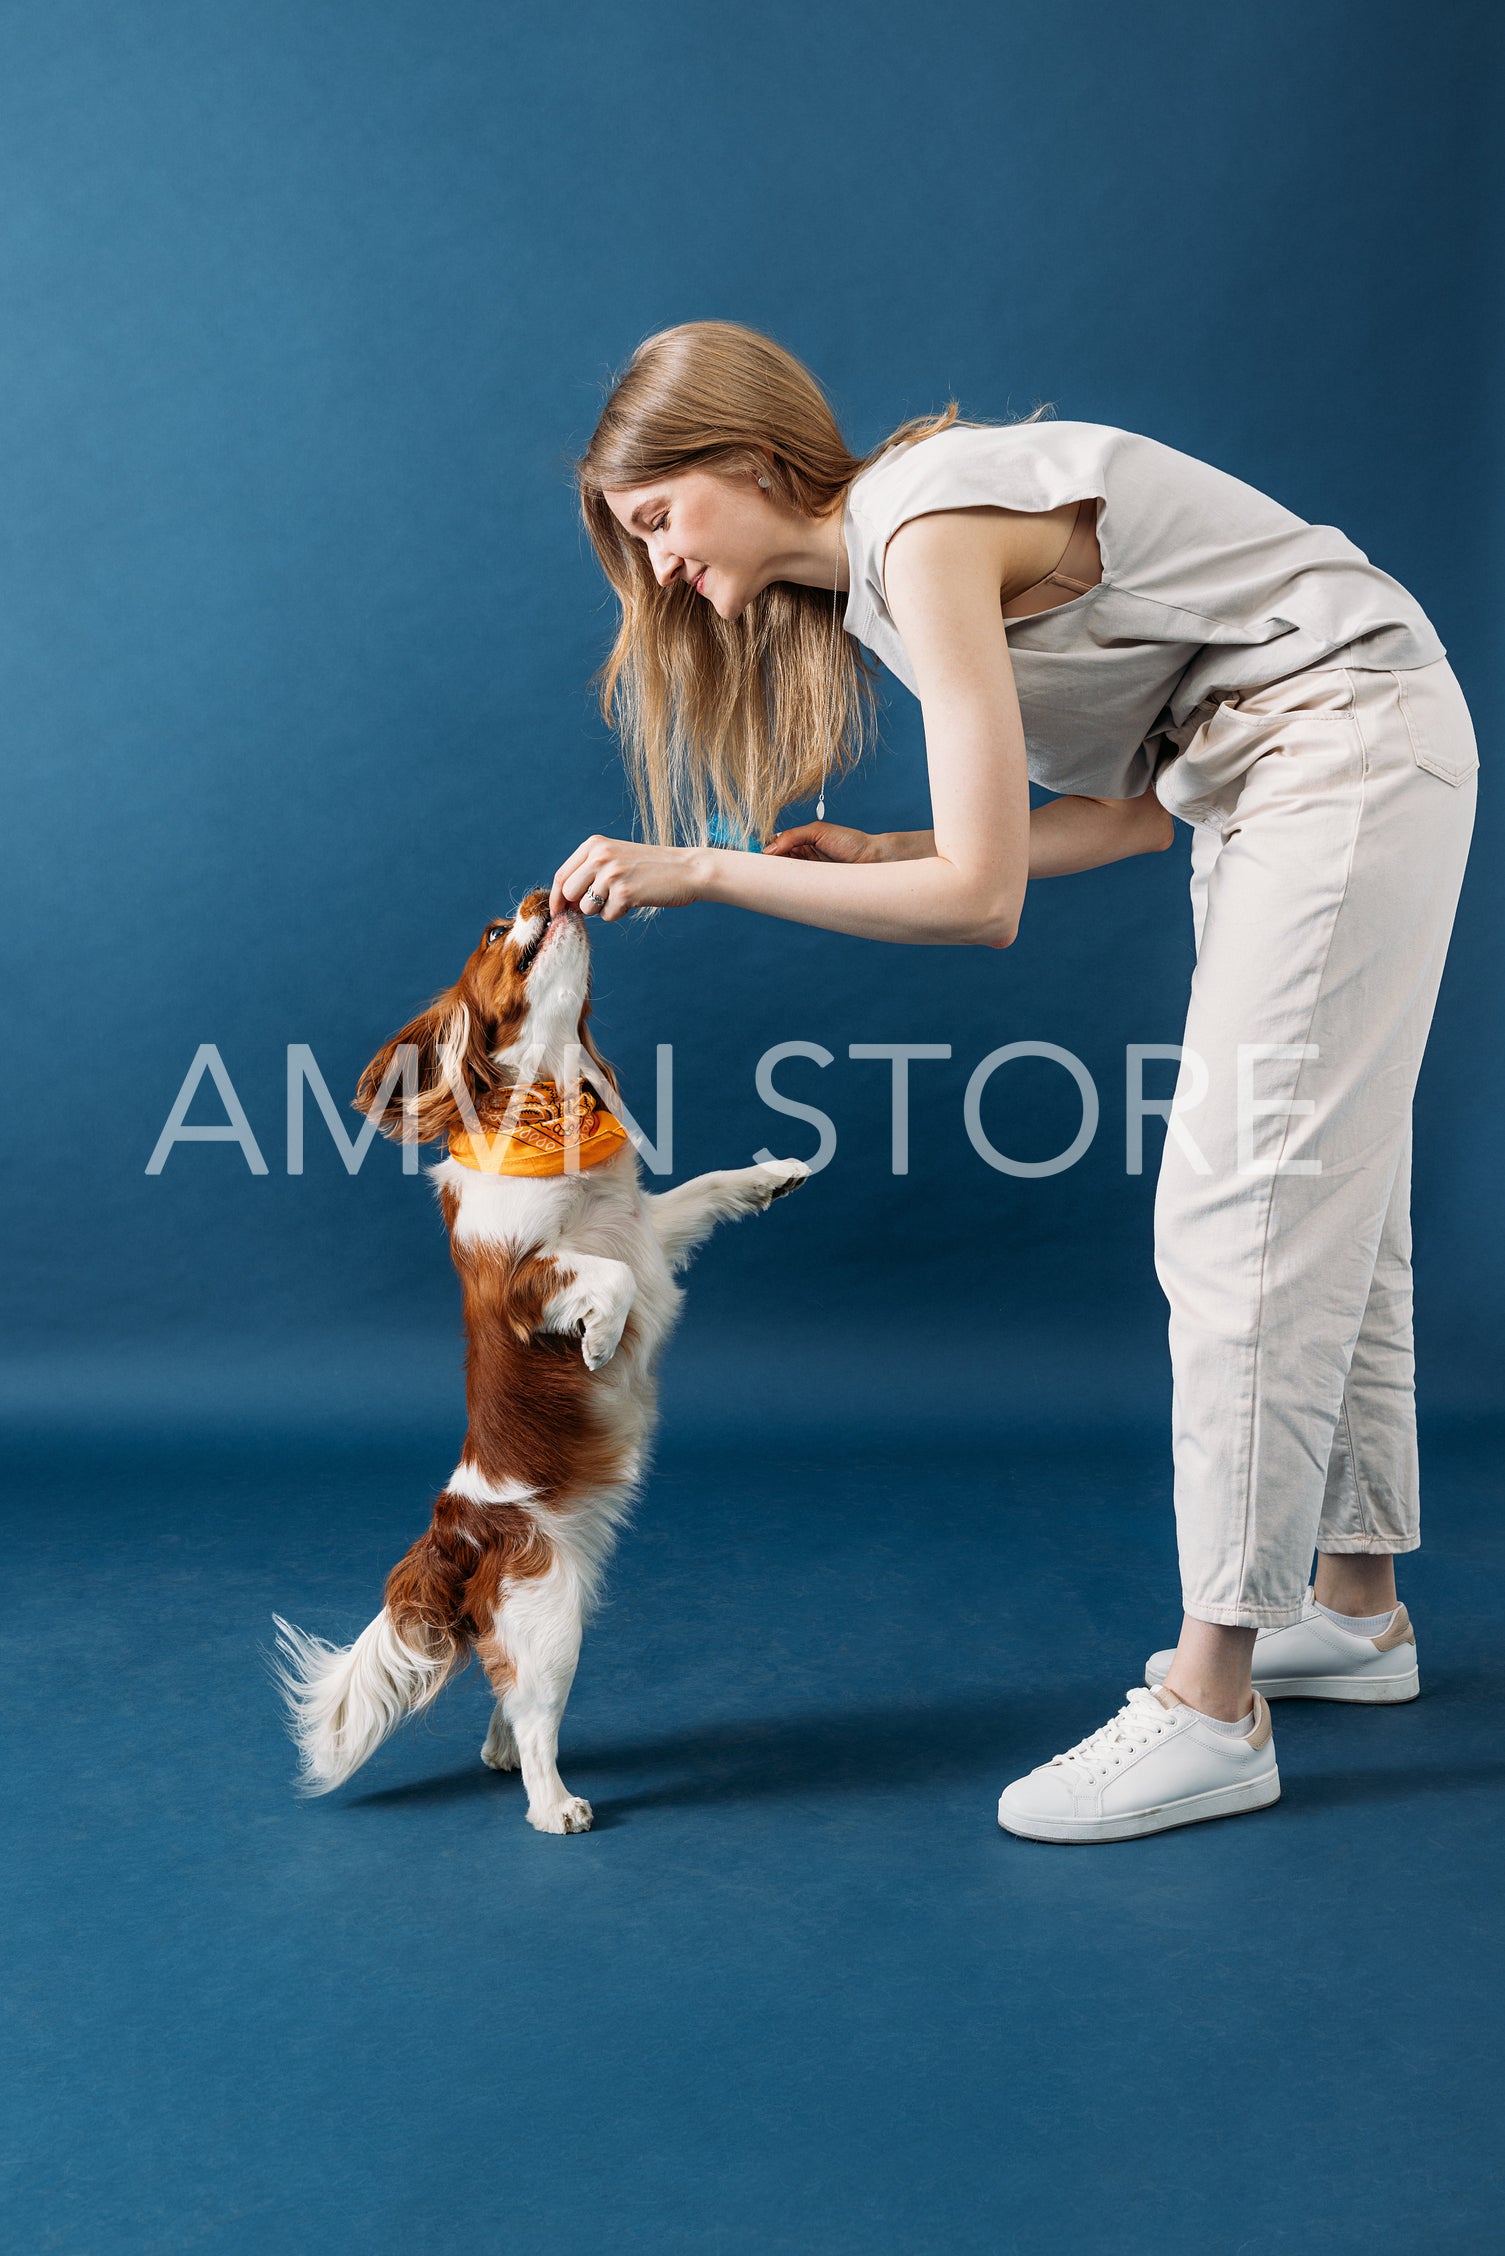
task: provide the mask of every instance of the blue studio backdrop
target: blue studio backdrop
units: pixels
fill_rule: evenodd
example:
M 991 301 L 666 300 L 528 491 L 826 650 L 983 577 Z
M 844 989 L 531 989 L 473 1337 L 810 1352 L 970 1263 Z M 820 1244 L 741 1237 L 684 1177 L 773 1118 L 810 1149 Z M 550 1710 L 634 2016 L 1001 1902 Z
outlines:
M 342 1110 L 376 1045 L 455 972 L 486 919 L 551 872 L 584 834 L 628 823 L 621 772 L 588 690 L 611 620 L 567 478 L 611 370 L 654 327 L 709 315 L 764 325 L 814 365 L 858 447 L 950 396 L 984 419 L 1053 409 L 1150 432 L 1343 529 L 1428 608 L 1473 702 L 1484 757 L 1478 837 L 1419 1102 L 1416 1192 L 1423 1398 L 1461 1407 L 1484 1387 L 1501 1336 L 1500 1039 L 1486 947 L 1499 879 L 1490 774 L 1502 693 L 1483 500 L 1491 346 L 1483 148 L 1488 11 L 1343 8 L 992 7 L 712 10 L 452 4 L 187 9 L 154 1 L 113 16 L 71 7 L 11 11 L 4 107 L 7 649 L 9 1025 L 6 1320 L 16 1401 L 94 1416 L 411 1410 L 455 1402 L 456 1297 L 430 1192 L 382 1145 L 350 1179 L 311 1099 L 304 1174 L 287 1173 L 287 1046 L 307 1043 Z M 597 932 L 597 1028 L 651 1134 L 658 1044 L 674 1046 L 674 1173 L 816 1146 L 816 1130 L 761 1103 L 753 1073 L 770 1045 L 802 1040 L 832 1054 L 779 1066 L 776 1085 L 831 1116 L 836 1154 L 797 1205 L 707 1251 L 679 1358 L 770 1356 L 783 1417 L 818 1419 L 827 1389 L 868 1388 L 874 1416 L 1022 1412 L 1062 1387 L 1084 1415 L 1164 1384 L 1164 1306 L 1151 1270 L 1150 1203 L 1163 1128 L 1148 1121 L 1143 1174 L 1126 1171 L 1125 1045 L 1178 1041 L 1191 958 L 1184 827 L 1170 853 L 1035 887 L 1011 952 L 884 948 L 706 908 Z M 988 1166 L 963 1129 L 966 1080 L 988 1051 L 1018 1039 L 1058 1044 L 1083 1061 L 1102 1101 L 1092 1148 L 1059 1174 L 1022 1178 Z M 982 1122 L 997 1148 L 1027 1162 L 1064 1151 L 1082 1119 L 1079 1089 L 1060 1065 L 1034 1059 L 990 1082 Z M 918 708 L 891 681 L 883 744 L 830 805 L 871 828 L 926 819 Z M 156 1177 L 146 1164 L 199 1045 L 214 1042 L 267 1162 L 259 1177 L 236 1144 L 177 1144 Z M 891 1173 L 888 1066 L 849 1059 L 853 1042 L 949 1042 L 951 1060 L 916 1065 L 911 1171 Z M 72 1259 L 42 1184 L 66 1179 Z M 226 1118 L 207 1079 L 189 1119 Z
M 688 8 L 658 0 L 9 0 L 0 37 L 0 411 L 7 1084 L 0 1418 L 9 1483 L 0 1911 L 2 2246 L 69 2256 L 402 2256 L 434 2245 L 533 2256 L 1467 2256 L 1501 2242 L 1499 1397 L 1505 1300 L 1498 785 L 1505 693 L 1496 590 L 1500 9 L 1392 0 L 866 0 Z M 1482 749 L 1477 832 L 1417 1105 L 1414 1193 L 1425 1548 L 1403 1564 L 1427 1696 L 1393 1710 L 1282 1703 L 1277 1806 L 1089 1853 L 1016 1840 L 993 1822 L 1000 1787 L 1100 1725 L 1177 1623 L 1165 1311 L 1151 1259 L 1159 1118 L 1129 1166 L 1126 1052 L 1179 1041 L 1192 962 L 1186 829 L 1169 852 L 1033 887 L 1009 951 L 882 947 L 706 907 L 595 927 L 596 1031 L 651 1139 L 660 1051 L 672 1053 L 672 1175 L 831 1141 L 758 1094 L 759 1061 L 836 1139 L 811 1185 L 704 1248 L 669 1355 L 658 1461 L 574 1682 L 560 1758 L 595 1827 L 564 1841 L 528 1829 L 518 1782 L 480 1764 L 487 1688 L 473 1670 L 336 1795 L 303 1803 L 265 1661 L 273 1612 L 346 1643 L 455 1462 L 462 1417 L 458 1296 L 432 1191 L 382 1142 L 352 1176 L 305 1085 L 302 1172 L 289 1168 L 288 1056 L 313 1061 L 342 1117 L 366 1060 L 458 968 L 487 921 L 630 811 L 590 686 L 613 620 L 569 487 L 609 374 L 651 330 L 706 315 L 761 325 L 812 364 L 859 449 L 951 396 L 982 420 L 1053 411 L 1150 433 L 1343 530 L 1425 605 L 1471 701 Z M 1031 1176 L 990 1166 L 963 1119 L 979 1062 L 1014 1042 L 1052 1045 L 1090 1079 L 1097 1131 L 1075 1164 Z M 993 1075 L 979 1120 L 996 1153 L 1041 1164 L 1073 1144 L 1084 1102 L 1068 1062 L 1035 1054 Z M 881 745 L 829 797 L 836 816 L 875 829 L 927 821 L 919 711 L 888 682 Z M 245 1141 L 179 1141 L 148 1171 L 186 1074 L 209 1044 L 244 1115 Z M 893 1173 L 889 1067 L 853 1045 L 950 1045 L 914 1067 L 909 1171 Z M 188 1118 L 224 1125 L 224 1094 L 205 1076 Z

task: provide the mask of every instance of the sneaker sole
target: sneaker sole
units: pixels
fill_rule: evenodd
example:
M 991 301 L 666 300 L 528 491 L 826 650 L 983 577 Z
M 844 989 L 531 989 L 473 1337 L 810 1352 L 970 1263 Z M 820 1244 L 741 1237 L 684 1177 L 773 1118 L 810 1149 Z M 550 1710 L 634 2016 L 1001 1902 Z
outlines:
M 1267 1680 L 1256 1676 L 1253 1684 L 1265 1699 L 1292 1698 L 1312 1698 L 1352 1704 L 1401 1704 L 1418 1698 L 1420 1690 L 1419 1669 L 1415 1667 L 1405 1674 L 1385 1677 L 1301 1676 Z M 1152 1688 L 1165 1681 L 1165 1673 L 1145 1669 L 1145 1683 Z
M 1251 1812 L 1270 1806 L 1280 1798 L 1281 1789 L 1278 1770 L 1273 1770 L 1244 1785 L 1222 1788 L 1109 1820 L 1073 1819 L 1022 1821 L 999 1813 L 999 1827 L 1021 1838 L 1060 1844 L 1102 1843 L 1137 1838 L 1185 1825 Z

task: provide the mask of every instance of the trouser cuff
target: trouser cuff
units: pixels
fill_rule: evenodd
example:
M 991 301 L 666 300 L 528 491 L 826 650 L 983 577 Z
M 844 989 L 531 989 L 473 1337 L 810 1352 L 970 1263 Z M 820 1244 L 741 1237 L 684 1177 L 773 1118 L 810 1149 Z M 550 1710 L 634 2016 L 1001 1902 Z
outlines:
M 1319 1535 L 1317 1547 L 1319 1555 L 1335 1556 L 1352 1555 L 1380 1556 L 1397 1555 L 1414 1551 L 1420 1547 L 1420 1535 L 1400 1537 L 1370 1536 L 1329 1538 Z
M 1301 1619 L 1302 1603 L 1299 1599 L 1290 1606 L 1205 1605 L 1183 1598 L 1183 1612 L 1187 1617 L 1214 1625 L 1248 1628 L 1277 1628 L 1287 1626 Z

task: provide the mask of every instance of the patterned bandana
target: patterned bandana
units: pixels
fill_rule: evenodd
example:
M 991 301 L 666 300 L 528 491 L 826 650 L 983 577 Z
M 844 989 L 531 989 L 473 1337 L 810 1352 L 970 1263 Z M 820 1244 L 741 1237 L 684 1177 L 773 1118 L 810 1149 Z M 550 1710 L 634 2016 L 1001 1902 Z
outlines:
M 630 1139 L 622 1123 L 602 1108 L 596 1093 L 584 1084 L 562 1095 L 552 1080 L 541 1080 L 529 1086 L 519 1099 L 514 1133 L 454 1131 L 448 1138 L 448 1155 L 462 1165 L 478 1171 L 515 1177 L 546 1177 L 595 1165 L 613 1156 Z M 518 1095 L 509 1091 L 508 1104 Z

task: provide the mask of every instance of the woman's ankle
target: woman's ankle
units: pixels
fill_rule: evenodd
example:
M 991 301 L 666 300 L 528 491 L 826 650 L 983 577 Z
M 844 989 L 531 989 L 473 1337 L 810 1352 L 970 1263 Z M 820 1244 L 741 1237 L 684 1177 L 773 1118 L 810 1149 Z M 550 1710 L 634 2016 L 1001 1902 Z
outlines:
M 1394 1557 L 1390 1554 L 1323 1554 L 1318 1557 L 1313 1591 L 1318 1603 L 1333 1612 L 1353 1618 L 1366 1618 L 1393 1612 L 1398 1602 L 1395 1582 Z
M 1164 1689 L 1198 1712 L 1226 1722 L 1240 1721 L 1249 1714 L 1253 1704 L 1251 1665 L 1255 1633 L 1252 1629 L 1210 1624 L 1186 1616 L 1174 1660 L 1164 1680 Z

